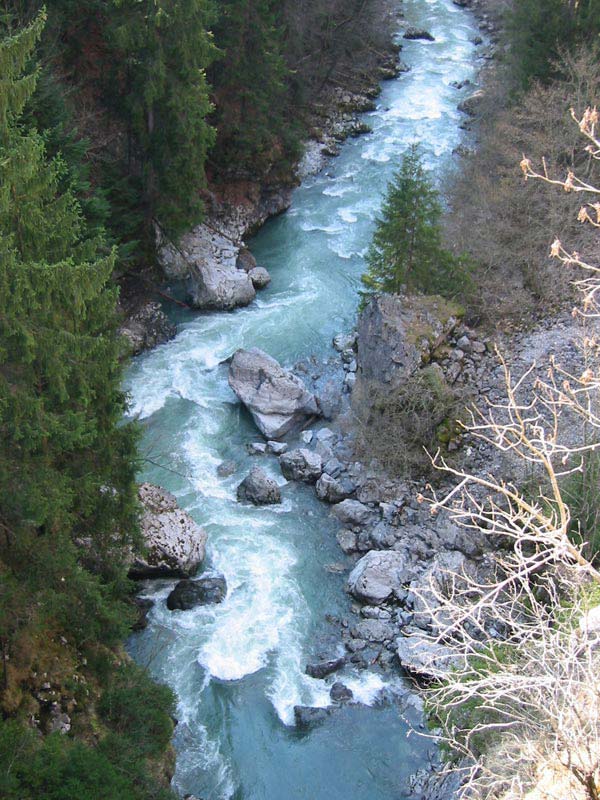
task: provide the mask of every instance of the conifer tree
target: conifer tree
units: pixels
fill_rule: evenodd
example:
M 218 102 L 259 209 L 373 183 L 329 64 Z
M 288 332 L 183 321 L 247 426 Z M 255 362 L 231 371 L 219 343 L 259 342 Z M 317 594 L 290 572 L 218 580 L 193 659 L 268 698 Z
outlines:
M 436 293 L 446 296 L 455 296 L 465 288 L 467 281 L 467 269 L 464 261 L 454 256 L 443 247 L 440 223 L 442 211 L 438 193 L 433 187 L 423 167 L 418 147 L 414 144 L 403 157 L 401 167 L 390 183 L 367 257 L 368 270 L 361 280 L 364 286 L 363 302 L 369 295 L 382 292 L 395 293 L 406 291 L 420 291 L 426 293 Z
M 215 29 L 216 42 L 223 55 L 215 63 L 210 73 L 215 92 L 216 104 L 215 124 L 219 132 L 213 158 L 220 170 L 254 175 L 290 158 L 298 152 L 299 140 L 290 112 L 287 81 L 288 73 L 282 50 L 282 26 L 279 18 L 280 4 L 271 0 L 224 0 L 218 4 L 220 13 Z
M 156 220 L 173 236 L 201 220 L 202 210 L 201 190 L 205 184 L 205 164 L 208 151 L 214 140 L 214 132 L 207 120 L 211 107 L 206 70 L 217 53 L 209 29 L 214 19 L 213 0 L 116 0 L 106 20 L 106 38 L 113 62 L 106 65 L 109 79 L 105 82 L 106 104 L 115 106 L 127 129 L 127 151 L 125 159 L 130 180 L 138 183 L 140 191 L 134 201 L 143 208 L 145 228 L 142 234 L 147 239 L 153 237 L 153 224 Z
M 120 425 L 125 401 L 120 390 L 119 346 L 115 314 L 116 290 L 109 285 L 115 257 L 95 229 L 91 237 L 79 204 L 71 190 L 59 191 L 64 168 L 59 157 L 48 161 L 42 136 L 23 126 L 23 109 L 35 88 L 37 72 L 25 72 L 45 20 L 42 14 L 24 30 L 0 42 L 0 251 L 0 523 L 4 536 L 2 558 L 9 564 L 17 549 L 23 551 L 34 536 L 36 549 L 53 548 L 67 553 L 75 536 L 89 538 L 98 552 L 117 543 L 120 532 L 126 541 L 135 529 L 134 478 L 134 437 L 130 428 Z

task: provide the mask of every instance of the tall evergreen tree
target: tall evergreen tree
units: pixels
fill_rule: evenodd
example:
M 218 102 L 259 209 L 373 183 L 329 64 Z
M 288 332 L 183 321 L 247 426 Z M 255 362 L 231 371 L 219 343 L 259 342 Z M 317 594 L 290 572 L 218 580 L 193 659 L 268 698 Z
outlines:
M 290 112 L 290 103 L 286 81 L 288 73 L 282 51 L 282 27 L 279 17 L 281 5 L 273 0 L 223 0 L 219 5 L 220 15 L 215 28 L 216 43 L 224 55 L 216 61 L 210 73 L 215 92 L 216 102 L 215 124 L 219 132 L 213 158 L 220 172 L 248 173 L 254 176 L 293 156 L 298 152 L 299 140 Z
M 444 296 L 455 296 L 465 289 L 467 281 L 467 269 L 463 260 L 454 256 L 443 246 L 440 223 L 442 211 L 438 193 L 433 187 L 424 169 L 418 147 L 414 144 L 403 157 L 401 167 L 390 183 L 367 257 L 368 270 L 362 279 L 365 289 L 363 297 L 379 292 L 398 293 L 405 291 L 419 291 L 427 293 L 438 293 Z
M 33 536 L 38 537 L 40 547 L 49 541 L 67 548 L 75 537 L 88 537 L 99 551 L 116 543 L 120 531 L 125 540 L 135 528 L 134 480 L 134 437 L 130 428 L 120 424 L 125 403 L 120 388 L 119 343 L 116 332 L 116 290 L 108 285 L 115 257 L 96 230 L 91 237 L 80 206 L 71 190 L 59 191 L 64 167 L 59 157 L 48 160 L 42 136 L 23 126 L 23 108 L 35 89 L 37 73 L 25 71 L 45 21 L 41 15 L 30 26 L 0 43 L 0 250 L 0 524 L 4 530 L 7 560 Z
M 212 108 L 205 71 L 217 53 L 209 29 L 214 19 L 213 0 L 114 0 L 106 20 L 106 36 L 113 63 L 104 66 L 108 79 L 104 83 L 107 106 L 114 105 L 127 130 L 125 161 L 130 179 L 138 182 L 140 192 L 135 202 L 143 208 L 146 237 L 152 237 L 153 222 L 158 221 L 172 236 L 199 221 L 202 213 L 201 189 L 205 186 L 205 163 L 208 151 L 214 140 L 214 132 L 206 120 Z

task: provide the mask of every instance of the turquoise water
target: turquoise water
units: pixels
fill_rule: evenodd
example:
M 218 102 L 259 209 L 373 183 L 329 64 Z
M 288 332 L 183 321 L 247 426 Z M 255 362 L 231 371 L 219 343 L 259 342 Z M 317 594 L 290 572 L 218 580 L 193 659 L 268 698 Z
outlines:
M 399 676 L 345 670 L 342 678 L 362 704 L 334 711 L 322 725 L 306 733 L 293 728 L 293 705 L 328 706 L 331 680 L 317 681 L 303 674 L 310 656 L 334 646 L 326 615 L 347 616 L 350 602 L 343 590 L 344 576 L 330 572 L 325 565 L 344 560 L 335 540 L 336 524 L 308 488 L 289 485 L 283 489 L 283 506 L 257 510 L 235 503 L 235 488 L 255 462 L 245 452 L 245 444 L 259 437 L 228 387 L 225 360 L 239 347 L 259 346 L 287 365 L 307 355 L 330 356 L 332 335 L 353 326 L 364 257 L 385 187 L 408 145 L 418 140 L 437 180 L 453 163 L 452 151 L 462 139 L 456 105 L 463 97 L 449 83 L 474 77 L 476 48 L 469 42 L 476 32 L 472 18 L 449 0 L 404 0 L 406 23 L 426 27 L 434 33 L 436 42 L 406 42 L 402 56 L 412 71 L 385 85 L 376 110 L 364 116 L 374 132 L 345 144 L 340 157 L 296 190 L 289 212 L 267 224 L 250 244 L 255 256 L 272 274 L 272 283 L 251 307 L 232 313 L 180 317 L 178 338 L 135 360 L 126 377 L 132 412 L 144 425 L 145 478 L 168 488 L 209 532 L 209 560 L 228 577 L 228 597 L 222 605 L 171 614 L 163 603 L 172 583 L 155 584 L 147 593 L 157 599 L 148 630 L 132 638 L 130 652 L 176 690 L 179 702 L 175 743 L 178 754 L 175 788 L 208 800 L 271 800 L 288 799 L 398 800 L 408 796 L 408 776 L 428 758 L 426 741 L 411 736 L 394 697 L 402 697 L 407 690 Z M 230 457 L 239 464 L 234 476 L 219 479 L 216 466 Z M 283 485 L 275 459 L 259 461 Z

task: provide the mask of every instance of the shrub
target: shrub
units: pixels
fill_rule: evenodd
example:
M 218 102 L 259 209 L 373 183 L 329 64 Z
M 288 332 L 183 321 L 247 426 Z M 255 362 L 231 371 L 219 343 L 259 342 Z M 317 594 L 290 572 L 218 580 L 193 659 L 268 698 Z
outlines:
M 456 433 L 456 421 L 461 409 L 460 397 L 447 383 L 439 368 L 433 365 L 419 370 L 399 387 L 392 390 L 371 384 L 367 389 L 369 396 L 369 404 L 358 403 L 356 407 L 369 407 L 365 417 L 360 423 L 357 444 L 357 456 L 363 459 L 377 459 L 389 474 L 403 477 L 426 471 L 432 466 L 428 454 L 446 446 Z
M 159 757 L 168 747 L 173 732 L 174 695 L 167 686 L 156 684 L 144 670 L 132 664 L 126 664 L 115 676 L 110 687 L 105 690 L 99 704 L 99 712 L 115 733 L 121 736 L 131 748 L 142 756 Z

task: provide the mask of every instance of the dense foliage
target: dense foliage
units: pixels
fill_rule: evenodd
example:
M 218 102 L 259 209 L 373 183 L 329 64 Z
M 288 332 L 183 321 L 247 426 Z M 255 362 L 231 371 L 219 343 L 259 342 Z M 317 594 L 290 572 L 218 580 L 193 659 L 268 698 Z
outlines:
M 2 658 L 0 705 L 4 721 L 0 723 L 0 793 L 6 798 L 159 798 L 161 782 L 149 780 L 147 759 L 163 755 L 172 729 L 170 692 L 154 686 L 139 669 L 122 667 L 116 672 L 118 646 L 128 631 L 129 618 L 123 552 L 135 542 L 137 510 L 135 496 L 135 430 L 121 423 L 124 408 L 115 315 L 116 289 L 111 280 L 115 256 L 98 225 L 87 221 L 61 157 L 47 155 L 44 138 L 26 123 L 23 110 L 34 91 L 39 74 L 28 66 L 45 19 L 41 13 L 32 24 L 0 42 L 0 342 L 0 654 Z M 93 701 L 97 695 L 104 715 L 96 750 L 54 734 L 44 741 L 21 724 L 28 720 L 48 733 L 66 704 L 82 734 L 93 725 Z M 128 702 L 126 725 L 111 708 L 111 698 L 120 688 Z
M 594 0 L 520 0 L 512 5 L 507 21 L 507 32 L 510 45 L 510 57 L 514 82 L 519 89 L 527 89 L 535 79 L 545 81 L 557 76 L 560 70 L 559 57 L 567 51 L 583 41 L 593 44 L 600 44 L 600 5 Z
M 361 280 L 365 288 L 364 297 L 380 292 L 395 293 L 418 291 L 450 297 L 463 293 L 467 283 L 467 269 L 464 261 L 456 257 L 443 246 L 440 222 L 442 214 L 442 208 L 439 197 L 424 169 L 417 145 L 410 148 L 403 158 L 400 169 L 390 183 L 367 257 L 368 270 Z

